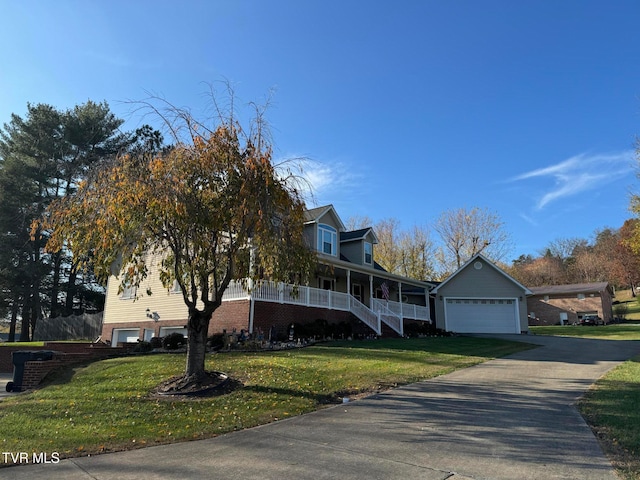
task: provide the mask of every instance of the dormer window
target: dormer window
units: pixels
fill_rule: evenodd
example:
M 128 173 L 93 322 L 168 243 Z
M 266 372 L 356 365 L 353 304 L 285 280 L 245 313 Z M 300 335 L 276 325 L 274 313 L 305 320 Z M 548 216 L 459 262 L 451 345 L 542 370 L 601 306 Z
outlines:
M 325 224 L 318 224 L 318 251 L 330 255 L 337 256 L 337 231 L 335 228 Z
M 372 250 L 372 243 L 368 242 L 364 242 L 364 263 L 368 265 L 371 265 L 373 261 L 372 258 L 373 257 Z

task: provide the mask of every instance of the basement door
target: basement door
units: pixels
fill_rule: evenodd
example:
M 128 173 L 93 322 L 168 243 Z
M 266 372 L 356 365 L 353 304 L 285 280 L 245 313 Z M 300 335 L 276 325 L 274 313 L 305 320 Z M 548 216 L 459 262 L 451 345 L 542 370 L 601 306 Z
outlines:
M 465 299 L 447 298 L 445 304 L 445 327 L 447 331 L 461 333 L 520 333 L 520 325 L 516 299 Z

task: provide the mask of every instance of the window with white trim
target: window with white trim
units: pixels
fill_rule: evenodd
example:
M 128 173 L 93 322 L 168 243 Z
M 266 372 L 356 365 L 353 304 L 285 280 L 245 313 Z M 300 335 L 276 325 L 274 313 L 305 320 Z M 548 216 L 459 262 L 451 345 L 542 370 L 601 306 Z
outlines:
M 335 228 L 325 224 L 318 224 L 318 251 L 330 255 L 337 256 L 337 231 Z
M 120 299 L 127 300 L 136 298 L 137 288 L 138 287 L 128 284 L 123 287 L 120 297 Z
M 372 243 L 368 242 L 364 242 L 364 263 L 370 265 L 371 265 L 373 261 L 372 258 Z

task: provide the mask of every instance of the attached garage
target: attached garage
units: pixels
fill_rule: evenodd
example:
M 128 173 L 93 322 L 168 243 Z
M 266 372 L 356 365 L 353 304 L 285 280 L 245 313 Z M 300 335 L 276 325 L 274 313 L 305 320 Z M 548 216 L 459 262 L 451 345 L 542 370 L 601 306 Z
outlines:
M 140 330 L 137 328 L 133 329 L 113 329 L 112 338 L 112 346 L 116 346 L 120 343 L 134 343 L 138 341 L 140 337 Z
M 455 333 L 519 334 L 528 332 L 528 324 L 526 306 L 526 298 L 531 292 L 479 253 L 432 291 L 435 296 L 436 326 L 441 329 Z

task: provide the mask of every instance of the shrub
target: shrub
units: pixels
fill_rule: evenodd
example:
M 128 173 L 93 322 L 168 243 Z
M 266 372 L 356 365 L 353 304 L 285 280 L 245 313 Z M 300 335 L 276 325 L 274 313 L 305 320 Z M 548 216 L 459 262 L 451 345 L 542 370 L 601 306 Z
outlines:
M 222 333 L 218 333 L 211 335 L 207 340 L 207 345 L 210 349 L 214 350 L 218 350 L 222 348 L 224 345 L 224 336 L 226 336 Z
M 162 348 L 163 344 L 162 340 L 164 339 L 160 337 L 152 337 L 149 342 L 152 348 L 153 349 Z
M 175 350 L 181 347 L 186 344 L 185 338 L 183 334 L 175 332 L 168 335 L 163 338 L 162 343 L 163 347 L 168 350 Z
M 405 336 L 409 337 L 430 336 L 450 336 L 451 334 L 441 329 L 436 328 L 434 324 L 427 322 L 408 322 L 404 328 L 404 332 Z
M 134 347 L 133 352 L 140 353 L 144 353 L 149 352 L 153 350 L 153 347 L 151 343 L 146 341 L 141 341 Z
M 614 306 L 613 310 L 615 315 L 619 318 L 623 320 L 625 319 L 629 311 L 629 307 L 628 307 L 627 303 L 618 303 L 618 304 Z

